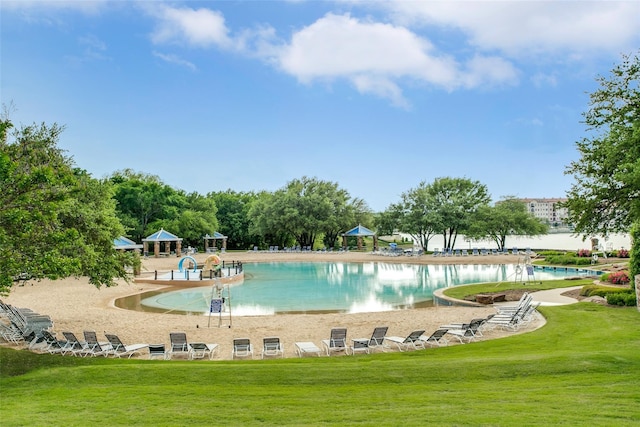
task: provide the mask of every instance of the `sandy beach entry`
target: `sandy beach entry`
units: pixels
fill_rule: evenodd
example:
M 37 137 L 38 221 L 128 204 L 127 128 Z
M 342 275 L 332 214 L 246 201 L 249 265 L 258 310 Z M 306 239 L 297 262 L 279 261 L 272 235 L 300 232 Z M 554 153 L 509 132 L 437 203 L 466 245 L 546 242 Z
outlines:
M 311 341 L 320 347 L 322 339 L 328 339 L 331 327 L 347 327 L 348 339 L 370 336 L 376 326 L 389 326 L 388 335 L 405 336 L 414 330 L 425 329 L 427 334 L 445 324 L 468 321 L 473 318 L 484 317 L 497 311 L 492 307 L 436 307 L 368 313 L 342 314 L 282 314 L 266 316 L 233 316 L 231 329 L 225 325 L 219 328 L 216 319 L 208 328 L 208 316 L 139 312 L 117 308 L 114 304 L 114 299 L 160 288 L 156 285 L 123 282 L 114 287 L 97 289 L 84 279 L 69 278 L 64 280 L 33 282 L 12 288 L 10 295 L 2 299 L 5 303 L 27 308 L 50 316 L 54 322 L 54 330 L 61 338 L 61 332 L 70 331 L 81 337 L 84 330 L 96 331 L 100 340 L 104 340 L 104 332 L 118 335 L 125 344 L 146 343 L 169 343 L 169 332 L 185 331 L 190 342 L 218 343 L 219 350 L 214 360 L 231 359 L 232 339 L 243 337 L 249 338 L 254 346 L 254 358 L 259 358 L 263 337 L 278 336 L 284 345 L 285 357 L 295 357 L 294 342 Z M 281 253 L 251 252 L 227 252 L 220 257 L 225 261 L 260 262 L 283 261 L 322 261 L 439 264 L 461 264 L 461 258 L 438 258 L 427 255 L 419 257 L 389 257 L 364 253 Z M 467 264 L 516 264 L 519 257 L 509 255 L 466 257 Z M 178 258 L 150 258 L 143 261 L 143 271 L 177 269 Z M 493 339 L 514 333 L 496 330 L 486 333 L 482 339 Z M 545 321 L 541 319 L 518 331 L 522 333 L 539 327 Z M 205 260 L 207 254 L 195 254 L 199 264 Z M 146 358 L 148 353 L 144 352 L 140 357 Z

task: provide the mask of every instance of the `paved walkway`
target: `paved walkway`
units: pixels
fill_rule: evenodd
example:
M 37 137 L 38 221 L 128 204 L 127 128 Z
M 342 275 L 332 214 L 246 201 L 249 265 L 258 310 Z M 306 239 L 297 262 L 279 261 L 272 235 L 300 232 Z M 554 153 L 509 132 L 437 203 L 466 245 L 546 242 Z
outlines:
M 568 291 L 582 288 L 582 286 L 577 286 L 575 287 L 561 288 L 535 292 L 531 293 L 534 302 L 539 302 L 541 306 L 553 306 L 570 304 L 577 303 L 579 300 L 561 295 L 561 294 Z

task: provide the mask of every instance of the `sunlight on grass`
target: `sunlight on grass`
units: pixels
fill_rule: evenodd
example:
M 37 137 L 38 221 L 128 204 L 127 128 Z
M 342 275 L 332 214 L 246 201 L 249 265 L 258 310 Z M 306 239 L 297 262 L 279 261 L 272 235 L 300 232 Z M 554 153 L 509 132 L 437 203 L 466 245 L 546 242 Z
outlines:
M 640 375 L 640 313 L 635 309 L 615 309 L 583 303 L 569 306 L 541 308 L 548 321 L 547 326 L 531 333 L 466 345 L 412 352 L 314 359 L 289 359 L 266 361 L 226 361 L 214 362 L 87 359 L 34 354 L 4 348 L 0 349 L 2 403 L 0 417 L 5 425 L 50 425 L 53 419 L 55 424 L 76 425 L 109 421 L 108 425 L 263 424 L 291 425 L 310 424 L 419 425 L 430 424 L 479 425 L 551 424 L 588 425 L 633 425 L 640 416 L 638 379 Z

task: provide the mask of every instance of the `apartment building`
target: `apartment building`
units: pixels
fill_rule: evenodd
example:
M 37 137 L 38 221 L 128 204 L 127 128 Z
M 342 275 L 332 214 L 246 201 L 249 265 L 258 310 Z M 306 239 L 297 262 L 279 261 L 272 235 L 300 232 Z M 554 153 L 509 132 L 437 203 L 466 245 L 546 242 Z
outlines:
M 523 199 L 517 199 L 523 202 L 527 206 L 527 210 L 536 217 L 548 221 L 550 225 L 555 226 L 565 224 L 566 219 L 568 216 L 568 208 L 560 207 L 559 204 L 566 201 L 566 198 L 540 198 L 536 199 L 532 198 L 525 198 Z

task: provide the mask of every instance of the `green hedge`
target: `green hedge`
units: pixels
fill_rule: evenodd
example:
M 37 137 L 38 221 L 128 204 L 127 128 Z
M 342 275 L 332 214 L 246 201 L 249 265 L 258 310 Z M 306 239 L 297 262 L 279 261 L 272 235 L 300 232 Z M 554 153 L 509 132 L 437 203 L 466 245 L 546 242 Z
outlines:
M 571 255 L 566 255 L 551 255 L 545 256 L 545 262 L 549 264 L 558 265 L 591 265 L 591 258 L 578 257 Z
M 625 306 L 636 306 L 636 296 L 633 289 L 625 288 L 618 288 L 609 286 L 595 285 L 586 285 L 581 290 L 580 295 L 585 297 L 594 296 L 598 296 L 606 298 L 608 305 Z
M 634 291 L 630 289 L 628 289 L 621 292 L 607 294 L 606 298 L 609 305 L 626 306 L 636 306 L 636 295 Z

